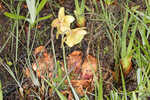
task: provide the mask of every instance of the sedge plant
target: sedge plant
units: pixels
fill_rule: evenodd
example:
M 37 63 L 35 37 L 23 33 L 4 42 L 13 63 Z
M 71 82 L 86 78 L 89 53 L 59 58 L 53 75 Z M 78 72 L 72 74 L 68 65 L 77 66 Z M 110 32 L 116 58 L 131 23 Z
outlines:
M 44 6 L 48 0 L 43 0 L 39 3 L 40 2 L 35 2 L 35 0 L 26 0 L 26 2 L 29 12 L 30 17 L 28 19 L 28 15 L 26 16 L 19 15 L 19 13 L 15 14 L 17 13 L 13 13 L 5 12 L 4 15 L 10 18 L 17 20 L 24 20 L 29 22 L 29 27 L 27 41 L 27 47 L 28 59 L 29 59 L 30 54 L 31 56 L 31 52 L 29 48 L 30 42 L 30 32 L 31 34 L 30 30 L 34 27 L 33 26 L 40 21 L 45 20 L 53 16 L 51 15 L 53 14 L 50 14 L 46 16 L 38 18 L 38 16 L 40 12 L 44 7 Z
M 150 96 L 149 93 L 150 95 L 150 80 L 149 82 L 150 74 L 150 48 L 149 39 L 150 35 L 149 26 L 148 24 L 150 23 L 150 1 L 146 0 L 145 0 L 146 6 L 147 7 L 145 11 L 143 12 L 136 10 L 130 10 L 131 15 L 132 14 L 135 13 L 138 15 L 134 17 L 139 21 L 138 28 L 138 30 L 142 40 L 142 42 L 139 42 L 139 40 L 136 40 L 137 46 L 135 46 L 136 52 L 134 56 L 135 60 L 136 58 L 136 63 L 138 67 L 137 71 L 137 75 L 138 91 L 138 100 L 147 100 L 147 96 Z
M 134 20 L 134 16 L 132 14 L 129 18 L 129 15 L 127 11 L 126 10 L 126 14 L 124 20 L 122 33 L 121 40 L 121 45 L 120 43 L 121 51 L 121 60 L 120 60 L 123 70 L 124 74 L 127 75 L 130 71 L 132 67 L 132 63 L 131 60 L 133 56 L 133 50 L 134 52 L 133 48 L 135 36 L 137 25 L 138 23 L 135 19 L 135 21 Z M 129 27 L 133 21 L 134 21 L 135 23 L 132 25 L 131 30 L 131 35 L 129 35 L 129 42 L 128 46 L 126 45 L 127 39 L 127 35 L 129 32 Z
M 0 82 L 0 100 L 3 100 L 3 96 L 2 87 L 1 80 Z
M 38 18 L 38 16 L 40 12 L 41 11 L 48 0 L 43 0 L 38 4 L 39 3 L 36 4 L 35 0 L 26 0 L 27 6 L 29 11 L 30 17 L 31 18 L 28 18 L 24 16 L 18 14 L 6 12 L 5 11 L 4 15 L 10 18 L 21 20 L 25 20 L 29 22 L 32 26 L 36 24 L 38 22 L 49 18 L 52 17 L 52 14 L 50 14 L 46 16 Z
M 81 5 L 79 5 L 79 1 L 77 0 L 75 0 L 75 8 L 74 13 L 77 20 L 77 26 L 82 27 L 84 27 L 86 22 L 85 15 L 84 16 L 85 6 L 85 0 L 83 0 L 81 1 Z

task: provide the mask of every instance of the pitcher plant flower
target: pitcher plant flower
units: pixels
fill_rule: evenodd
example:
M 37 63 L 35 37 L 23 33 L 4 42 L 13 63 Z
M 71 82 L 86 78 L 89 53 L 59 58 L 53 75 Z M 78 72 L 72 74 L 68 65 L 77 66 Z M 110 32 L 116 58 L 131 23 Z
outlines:
M 77 44 L 81 42 L 81 40 L 85 37 L 83 36 L 87 34 L 87 31 L 83 29 L 85 29 L 85 27 L 83 27 L 81 28 L 72 29 L 68 34 L 67 32 L 67 36 L 65 38 L 65 43 L 70 47 L 72 47 Z
M 58 18 L 57 18 L 53 20 L 51 25 L 52 27 L 56 27 L 57 28 L 56 39 L 58 39 L 59 34 L 64 34 L 68 31 L 70 31 L 70 25 L 75 19 L 73 16 L 69 15 L 65 15 L 65 14 L 64 10 L 65 11 L 64 7 L 61 7 L 59 10 L 58 14 Z

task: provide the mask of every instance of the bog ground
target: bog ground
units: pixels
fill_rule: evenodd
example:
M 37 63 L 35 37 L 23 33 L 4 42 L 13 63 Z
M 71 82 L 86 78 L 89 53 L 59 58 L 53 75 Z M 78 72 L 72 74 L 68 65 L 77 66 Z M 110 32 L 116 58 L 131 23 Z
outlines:
M 150 0 L 10 0 L 1 0 L 0 3 L 0 84 L 0 100 L 43 100 L 119 100 L 149 100 L 150 96 L 150 25 Z

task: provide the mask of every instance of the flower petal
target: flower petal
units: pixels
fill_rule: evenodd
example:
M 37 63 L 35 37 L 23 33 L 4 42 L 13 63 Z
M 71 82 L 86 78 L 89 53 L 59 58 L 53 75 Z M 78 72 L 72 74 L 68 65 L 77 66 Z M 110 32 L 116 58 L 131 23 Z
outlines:
M 60 32 L 58 30 L 56 34 L 56 39 L 58 39 Z
M 72 16 L 68 15 L 66 15 L 64 19 L 64 23 L 68 23 L 70 27 L 70 23 L 71 23 L 76 19 Z
M 59 23 L 59 19 L 57 17 L 56 19 L 52 21 L 51 26 L 54 27 L 58 27 Z
M 59 29 L 61 33 L 61 34 L 65 34 L 66 32 L 70 31 L 70 27 L 69 27 L 65 25 L 61 25 Z
M 70 47 L 71 47 L 81 42 L 81 41 L 84 37 L 85 33 L 86 34 L 88 33 L 86 31 L 81 29 L 82 28 L 75 28 L 77 29 L 73 29 L 69 35 L 68 35 L 66 40 L 65 43 Z
M 85 35 L 86 33 L 87 35 L 87 31 L 83 30 L 86 28 L 84 27 L 80 28 L 77 28 L 72 30 L 72 33 L 76 34 L 74 33 L 79 34 Z
M 59 10 L 58 14 L 58 18 L 60 21 L 64 18 L 65 14 L 64 11 L 64 7 L 61 7 Z

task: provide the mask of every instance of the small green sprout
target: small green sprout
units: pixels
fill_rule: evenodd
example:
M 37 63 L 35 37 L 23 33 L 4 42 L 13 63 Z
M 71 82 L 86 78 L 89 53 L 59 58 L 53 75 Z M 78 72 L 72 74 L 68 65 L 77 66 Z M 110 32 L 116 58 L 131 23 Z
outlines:
M 126 10 L 126 15 L 124 21 L 122 34 L 121 39 L 121 45 L 120 43 L 121 47 L 121 64 L 123 68 L 124 74 L 127 75 L 130 71 L 132 67 L 132 62 L 131 62 L 134 49 L 133 51 L 133 48 L 135 36 L 136 31 L 138 22 L 139 21 L 135 20 L 134 19 L 133 15 L 132 15 L 128 18 L 129 15 L 127 11 Z M 129 27 L 131 24 L 131 22 L 135 22 L 132 27 L 131 32 L 130 39 L 128 47 L 126 45 L 126 39 L 128 32 Z
M 85 9 L 85 0 L 82 0 L 80 7 L 79 4 L 78 0 L 75 0 L 75 8 L 74 13 L 77 20 L 77 26 L 82 27 L 86 26 L 85 25 L 86 20 L 85 17 L 84 13 Z

